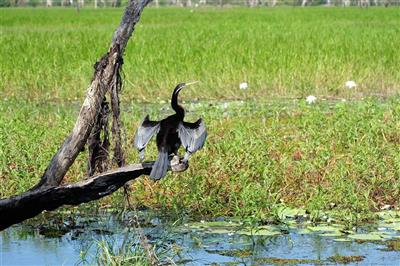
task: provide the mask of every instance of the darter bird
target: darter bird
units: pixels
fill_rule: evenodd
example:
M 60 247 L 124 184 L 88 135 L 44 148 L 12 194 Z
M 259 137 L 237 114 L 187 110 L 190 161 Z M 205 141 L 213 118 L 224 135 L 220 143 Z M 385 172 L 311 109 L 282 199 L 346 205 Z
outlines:
M 160 121 L 151 121 L 148 114 L 144 119 L 137 131 L 133 143 L 135 148 L 138 149 L 141 163 L 144 159 L 145 148 L 153 136 L 157 133 L 156 141 L 159 154 L 150 174 L 150 177 L 155 180 L 158 180 L 162 178 L 166 175 L 172 156 L 178 154 L 178 150 L 182 143 L 182 145 L 186 151 L 183 159 L 183 163 L 187 164 L 190 156 L 192 154 L 203 147 L 207 136 L 207 133 L 204 121 L 200 118 L 195 123 L 184 122 L 185 111 L 183 107 L 178 104 L 178 95 L 181 90 L 187 86 L 194 83 L 181 83 L 176 86 L 172 94 L 171 105 L 175 112 L 176 113 Z

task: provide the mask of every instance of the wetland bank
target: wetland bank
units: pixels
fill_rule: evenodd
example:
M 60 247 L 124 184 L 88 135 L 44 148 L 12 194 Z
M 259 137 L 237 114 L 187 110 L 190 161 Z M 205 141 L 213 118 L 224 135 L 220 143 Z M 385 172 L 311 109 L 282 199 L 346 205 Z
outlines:
M 134 40 L 128 45 L 124 67 L 125 82 L 121 102 L 124 127 L 124 145 L 128 162 L 137 162 L 138 158 L 130 143 L 138 124 L 148 112 L 154 120 L 171 113 L 168 102 L 171 87 L 178 81 L 200 79 L 202 83 L 182 95 L 191 122 L 202 116 L 208 124 L 209 135 L 205 148 L 193 157 L 189 170 L 180 174 L 170 174 L 160 182 L 153 182 L 144 176 L 131 184 L 129 199 L 135 208 L 154 211 L 142 226 L 162 255 L 181 263 L 203 263 L 199 258 L 208 257 L 207 263 L 314 264 L 357 262 L 393 261 L 398 258 L 398 214 L 391 212 L 391 218 L 381 218 L 380 209 L 398 209 L 400 194 L 400 100 L 398 93 L 400 77 L 398 72 L 399 52 L 395 45 L 400 37 L 394 29 L 400 23 L 395 9 L 279 9 L 274 10 L 252 9 L 199 9 L 192 13 L 185 9 L 146 9 Z M 0 104 L 0 198 L 20 193 L 35 184 L 57 148 L 74 124 L 92 70 L 91 66 L 103 52 L 120 17 L 122 10 L 83 10 L 78 17 L 72 10 L 50 9 L 2 9 L 0 45 L 1 68 L 0 85 L 2 100 Z M 13 263 L 8 259 L 18 259 L 14 250 L 23 248 L 32 255 L 52 253 L 45 264 L 71 257 L 67 264 L 90 262 L 96 254 L 105 254 L 103 263 L 131 256 L 145 264 L 144 252 L 136 245 L 126 245 L 139 249 L 128 252 L 122 244 L 127 233 L 131 244 L 137 243 L 137 235 L 121 214 L 126 205 L 124 194 L 120 191 L 110 196 L 78 208 L 67 208 L 54 215 L 64 219 L 46 222 L 48 213 L 38 217 L 42 227 L 26 223 L 1 233 L 3 261 Z M 71 182 L 83 179 L 86 173 L 86 152 L 82 152 L 68 173 L 65 181 Z M 118 215 L 100 214 L 90 218 L 93 209 L 108 210 L 116 208 Z M 351 90 L 345 87 L 345 81 L 354 79 L 358 86 Z M 215 18 L 215 23 L 207 29 L 202 22 L 206 18 Z M 303 214 L 292 217 L 285 211 L 299 208 Z M 148 157 L 155 158 L 156 150 L 154 143 L 148 149 Z M 316 102 L 308 105 L 304 98 L 311 94 L 316 96 Z M 245 81 L 250 85 L 242 91 L 238 85 Z M 204 36 L 213 36 L 213 42 L 203 42 Z M 385 219 L 393 219 L 384 226 L 379 225 Z M 51 238 L 44 237 L 50 231 L 56 233 Z M 74 217 L 75 227 L 71 225 L 68 217 Z M 308 247 L 306 254 L 300 253 L 303 247 Z

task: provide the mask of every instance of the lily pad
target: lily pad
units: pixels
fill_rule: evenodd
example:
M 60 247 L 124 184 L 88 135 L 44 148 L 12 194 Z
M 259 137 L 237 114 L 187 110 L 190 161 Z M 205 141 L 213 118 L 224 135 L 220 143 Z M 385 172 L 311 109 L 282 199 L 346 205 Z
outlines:
M 364 241 L 377 241 L 384 240 L 388 238 L 386 234 L 382 234 L 375 232 L 371 232 L 373 233 L 355 234 L 347 236 L 352 239 Z
M 273 236 L 280 235 L 282 234 L 280 230 L 277 228 L 273 226 L 261 226 L 257 228 L 245 228 L 238 231 L 237 232 L 238 234 L 252 236 Z
M 324 233 L 318 234 L 319 236 L 326 237 L 339 237 L 343 235 L 343 233 L 337 232 L 330 232 L 328 233 Z
M 281 219 L 294 218 L 301 215 L 305 215 L 306 214 L 304 209 L 296 208 L 282 207 L 278 210 L 278 214 Z
M 237 223 L 224 221 L 211 221 L 209 222 L 203 221 L 199 222 L 194 222 L 189 224 L 185 224 L 185 226 L 181 229 L 184 230 L 190 230 L 201 231 L 206 233 L 215 234 L 233 234 L 238 227 L 241 226 Z
M 232 230 L 230 230 L 226 228 L 221 228 L 215 227 L 217 228 L 210 227 L 205 230 L 206 233 L 217 234 L 231 234 L 229 233 L 233 234 L 235 232 Z
M 338 226 L 324 225 L 318 225 L 316 226 L 308 226 L 307 229 L 314 232 L 333 232 L 340 233 L 340 230 L 343 228 Z
M 350 242 L 353 240 L 346 238 L 337 238 L 335 239 L 334 240 L 334 241 L 339 242 Z

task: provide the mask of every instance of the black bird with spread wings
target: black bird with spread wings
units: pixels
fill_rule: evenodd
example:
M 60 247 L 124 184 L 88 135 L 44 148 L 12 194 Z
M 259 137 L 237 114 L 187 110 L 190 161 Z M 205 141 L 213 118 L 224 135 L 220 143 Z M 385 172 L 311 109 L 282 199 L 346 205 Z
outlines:
M 170 155 L 178 155 L 178 150 L 181 145 L 185 148 L 186 152 L 183 159 L 183 163 L 187 163 L 191 154 L 202 148 L 205 142 L 207 135 L 206 127 L 202 119 L 200 119 L 193 123 L 184 122 L 185 111 L 178 103 L 178 93 L 185 87 L 193 83 L 181 83 L 176 86 L 173 92 L 171 100 L 171 105 L 176 113 L 160 121 L 151 121 L 148 114 L 137 131 L 134 140 L 134 147 L 138 149 L 141 162 L 143 161 L 145 148 L 153 136 L 157 133 L 156 141 L 159 154 L 150 174 L 150 177 L 155 180 L 158 180 L 162 178 L 166 175 L 170 162 Z

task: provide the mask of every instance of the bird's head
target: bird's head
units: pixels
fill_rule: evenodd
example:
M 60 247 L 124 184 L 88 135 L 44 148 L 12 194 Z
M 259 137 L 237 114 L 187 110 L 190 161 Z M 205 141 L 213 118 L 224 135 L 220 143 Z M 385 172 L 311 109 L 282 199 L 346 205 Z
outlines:
M 181 90 L 187 86 L 200 82 L 198 81 L 193 81 L 195 82 L 184 83 L 180 83 L 176 86 L 174 90 L 173 95 L 177 95 Z

